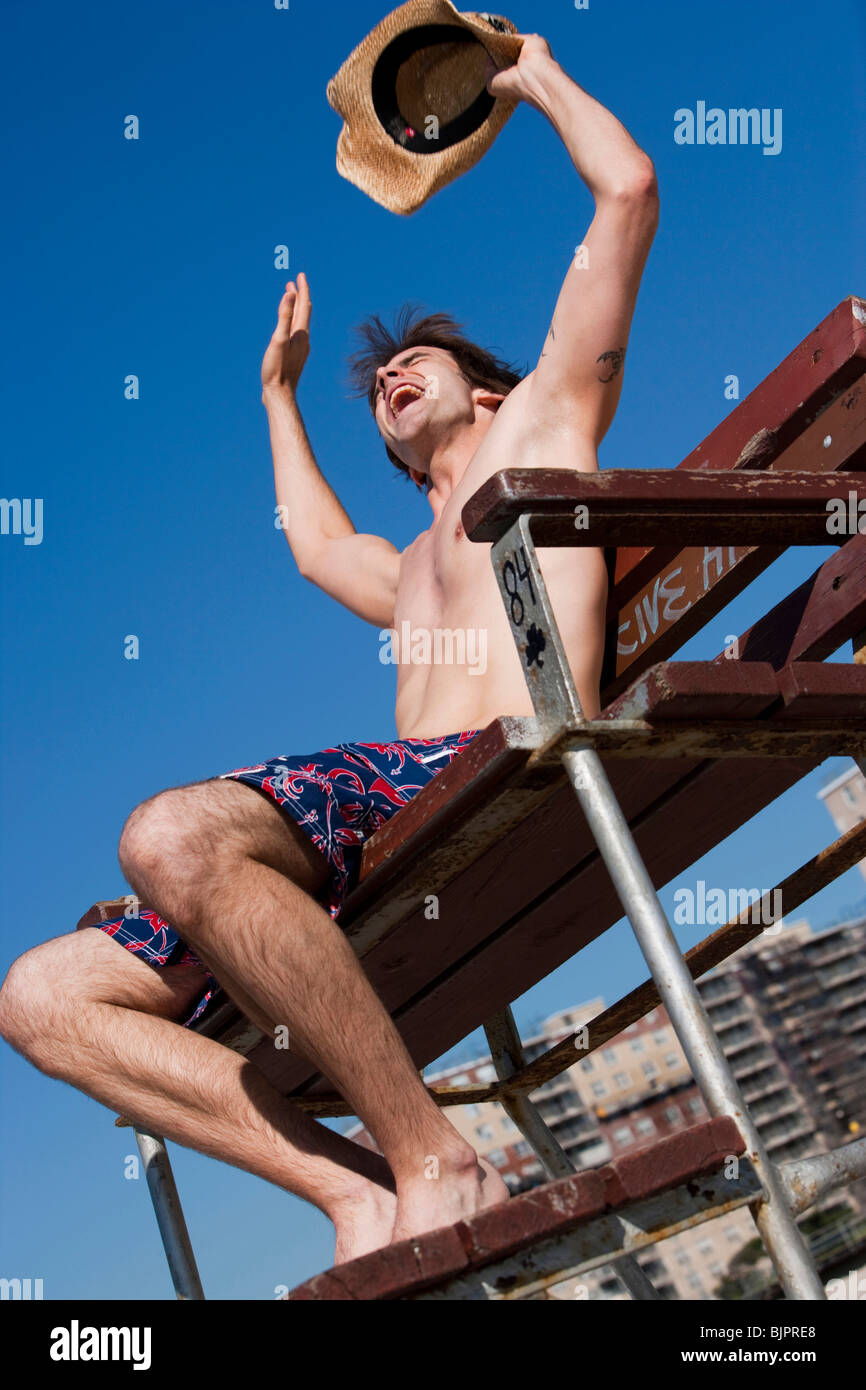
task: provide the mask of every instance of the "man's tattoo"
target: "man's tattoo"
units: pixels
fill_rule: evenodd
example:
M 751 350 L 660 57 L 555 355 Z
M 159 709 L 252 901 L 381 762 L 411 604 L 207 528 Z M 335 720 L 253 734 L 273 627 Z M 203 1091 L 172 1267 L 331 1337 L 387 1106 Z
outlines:
M 548 336 L 551 340 L 555 342 L 555 337 L 554 326 L 552 322 L 549 332 Z M 542 349 L 541 356 L 542 358 L 547 355 L 545 349 Z
M 622 366 L 625 354 L 625 349 L 607 350 L 596 359 L 597 362 L 609 362 L 611 370 L 609 376 L 605 377 L 599 377 L 598 380 L 605 384 L 614 379 L 618 374 Z

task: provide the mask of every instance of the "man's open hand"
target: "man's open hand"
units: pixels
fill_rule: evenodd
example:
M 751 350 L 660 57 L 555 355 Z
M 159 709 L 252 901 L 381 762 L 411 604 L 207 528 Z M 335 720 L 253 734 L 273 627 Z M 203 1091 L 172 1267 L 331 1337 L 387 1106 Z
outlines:
M 262 381 L 263 391 L 273 387 L 288 386 L 295 392 L 309 352 L 309 328 L 311 313 L 311 301 L 308 283 L 304 272 L 299 272 L 297 282 L 289 281 L 278 309 L 278 322 L 262 362 Z
M 506 68 L 499 69 L 493 59 L 488 56 L 486 75 L 487 89 L 492 96 L 515 101 L 525 101 L 539 109 L 538 94 L 538 80 L 555 62 L 549 45 L 544 38 L 537 34 L 519 35 L 524 41 L 516 63 Z

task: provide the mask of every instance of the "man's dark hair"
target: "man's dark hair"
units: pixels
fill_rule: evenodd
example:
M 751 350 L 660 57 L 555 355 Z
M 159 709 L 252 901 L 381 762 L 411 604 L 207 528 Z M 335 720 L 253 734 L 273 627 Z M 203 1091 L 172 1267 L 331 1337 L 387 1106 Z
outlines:
M 372 315 L 354 330 L 363 346 L 349 357 L 350 382 L 356 396 L 366 396 L 371 410 L 374 414 L 377 385 L 377 369 L 398 355 L 420 346 L 431 346 L 447 351 L 453 356 L 464 379 L 473 387 L 481 387 L 506 396 L 523 378 L 523 372 L 466 338 L 461 331 L 463 326 L 446 313 L 425 314 L 422 308 L 405 303 L 395 316 L 393 328 L 389 329 L 378 315 Z M 387 457 L 408 478 L 409 469 L 386 444 Z

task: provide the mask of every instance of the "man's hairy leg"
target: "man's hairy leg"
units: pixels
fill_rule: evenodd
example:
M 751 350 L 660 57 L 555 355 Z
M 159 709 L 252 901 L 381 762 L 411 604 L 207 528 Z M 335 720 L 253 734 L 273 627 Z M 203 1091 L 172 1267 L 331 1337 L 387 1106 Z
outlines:
M 121 863 L 138 896 L 173 924 L 241 1006 L 261 1025 L 285 1025 L 293 1045 L 328 1077 L 376 1139 L 393 1174 L 398 1199 L 392 1239 L 400 1239 L 452 1223 L 508 1196 L 506 1184 L 488 1165 L 480 1166 L 474 1151 L 430 1098 L 390 1017 L 366 977 L 345 936 L 326 911 L 309 896 L 324 882 L 324 861 L 304 835 L 266 796 L 232 781 L 215 781 L 167 792 L 138 808 L 127 823 L 121 843 Z
M 0 1032 L 43 1072 L 68 1082 L 141 1127 L 254 1174 L 317 1205 L 333 1222 L 337 1233 L 336 1262 L 354 1258 L 389 1242 L 396 1209 L 393 1178 L 383 1158 L 321 1125 L 283 1098 L 257 1067 L 229 1049 L 169 1020 L 185 1016 L 205 989 L 205 972 L 181 965 L 154 970 L 102 932 L 88 928 L 35 946 L 15 962 L 0 993 Z

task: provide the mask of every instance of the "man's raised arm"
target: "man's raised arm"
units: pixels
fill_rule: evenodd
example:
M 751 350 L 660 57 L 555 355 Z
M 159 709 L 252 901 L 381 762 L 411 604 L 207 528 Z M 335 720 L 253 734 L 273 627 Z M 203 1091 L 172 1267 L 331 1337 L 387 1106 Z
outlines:
M 490 61 L 488 89 L 494 95 L 526 100 L 547 116 L 563 141 L 578 172 L 595 200 L 596 213 L 565 277 L 544 347 L 528 382 L 523 409 L 535 419 L 577 428 L 586 439 L 589 457 L 608 431 L 619 401 L 626 348 L 641 277 L 658 222 L 658 195 L 653 163 L 613 115 L 572 80 L 555 60 L 544 38 L 528 34 L 516 65 L 498 72 Z
M 277 498 L 283 529 L 301 574 L 360 617 L 380 628 L 392 626 L 401 552 L 380 536 L 358 534 L 351 520 L 317 466 L 296 400 L 296 388 L 309 351 L 310 296 L 306 276 L 300 273 L 296 284 L 290 281 L 279 307 L 278 322 L 262 364 L 263 402 L 268 412 Z

